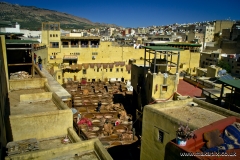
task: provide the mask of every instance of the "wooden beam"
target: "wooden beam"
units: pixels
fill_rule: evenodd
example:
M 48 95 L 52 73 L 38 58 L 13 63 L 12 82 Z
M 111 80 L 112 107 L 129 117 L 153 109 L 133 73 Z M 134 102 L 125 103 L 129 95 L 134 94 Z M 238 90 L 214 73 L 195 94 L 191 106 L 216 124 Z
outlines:
M 8 64 L 8 66 L 21 66 L 28 65 L 32 65 L 32 63 L 21 63 L 19 64 Z

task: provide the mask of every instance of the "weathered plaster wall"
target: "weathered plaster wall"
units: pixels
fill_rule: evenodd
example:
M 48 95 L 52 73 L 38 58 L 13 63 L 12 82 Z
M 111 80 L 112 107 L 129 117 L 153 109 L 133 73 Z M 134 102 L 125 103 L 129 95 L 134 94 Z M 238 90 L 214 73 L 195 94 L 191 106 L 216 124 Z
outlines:
M 141 76 L 142 76 L 142 80 L 144 80 L 144 76 L 143 78 L 144 72 L 144 67 L 137 66 L 134 64 L 133 63 L 131 70 L 132 70 L 131 77 L 131 84 L 136 92 L 137 90 L 137 86 L 139 82 L 138 81 L 140 77 Z
M 13 139 L 13 141 L 23 140 L 24 139 L 35 138 L 40 139 L 52 137 L 65 135 L 67 134 L 67 130 L 68 128 L 73 126 L 72 121 L 73 117 L 72 112 L 69 108 L 68 110 L 62 110 L 46 112 L 21 115 L 11 115 L 9 116 L 11 127 Z
M 48 60 L 48 48 L 44 48 L 46 49 L 42 49 L 35 51 L 32 52 L 36 53 L 37 57 L 36 62 L 38 62 L 38 56 L 40 56 L 42 60 L 42 64 L 43 68 L 47 68 Z
M 27 89 L 39 88 L 43 88 L 44 87 L 44 83 L 48 81 L 47 80 L 46 78 L 30 78 L 30 79 L 14 80 L 9 80 L 9 86 L 10 90 L 14 90 Z
M 148 101 L 150 102 L 153 96 L 154 99 L 166 99 L 170 97 L 177 89 L 178 82 L 178 76 L 174 75 L 169 75 L 169 73 L 167 78 L 164 78 L 164 74 L 158 73 L 148 73 L 146 80 L 146 94 L 148 97 Z
M 75 130 L 71 127 L 69 128 L 68 129 L 68 136 L 70 140 L 74 143 L 81 142 L 82 141 L 78 135 L 77 134 Z
M 47 159 L 56 159 L 69 156 L 74 157 L 75 153 L 76 154 L 87 152 L 93 152 L 95 151 L 101 160 L 112 160 L 112 158 L 104 147 L 98 139 L 90 139 L 92 140 L 77 142 L 79 143 L 74 143 L 68 144 L 62 147 L 59 147 L 47 150 L 40 150 L 23 154 L 13 155 L 9 157 L 6 157 L 5 160 L 10 160 L 29 159 L 34 159 L 38 160 Z
M 20 95 L 20 102 L 31 102 L 42 101 L 51 100 L 52 98 L 52 92 L 43 92 L 45 93 L 40 93 L 28 94 L 24 94 Z
M 212 78 L 217 77 L 218 73 L 218 71 L 222 70 L 222 68 L 215 66 L 214 67 L 208 66 L 207 69 L 207 73 L 206 77 L 214 77 Z
M 54 92 L 52 95 L 53 98 L 52 99 L 56 106 L 60 108 L 58 109 L 65 110 L 70 110 L 66 103 L 64 103 L 60 97 Z
M 240 114 L 235 112 L 230 111 L 222 108 L 215 105 L 210 104 L 201 100 L 189 98 L 185 100 L 174 101 L 161 103 L 152 105 L 148 105 L 144 107 L 143 118 L 142 132 L 141 151 L 141 160 L 149 159 L 154 160 L 159 160 L 164 159 L 165 149 L 166 144 L 171 140 L 175 138 L 176 138 L 176 131 L 178 127 L 178 123 L 183 123 L 184 125 L 187 121 L 180 120 L 166 114 L 165 114 L 164 110 L 165 110 L 172 107 L 180 107 L 187 104 L 188 102 L 192 102 L 198 103 L 200 107 L 209 110 L 225 117 L 231 116 L 235 116 L 240 117 Z M 159 134 L 159 130 L 160 130 L 165 133 L 164 134 L 163 143 L 161 143 L 158 139 Z M 195 129 L 199 128 L 196 124 L 192 124 L 190 120 L 190 128 L 194 130 Z M 187 119 L 186 115 L 182 115 L 183 119 Z

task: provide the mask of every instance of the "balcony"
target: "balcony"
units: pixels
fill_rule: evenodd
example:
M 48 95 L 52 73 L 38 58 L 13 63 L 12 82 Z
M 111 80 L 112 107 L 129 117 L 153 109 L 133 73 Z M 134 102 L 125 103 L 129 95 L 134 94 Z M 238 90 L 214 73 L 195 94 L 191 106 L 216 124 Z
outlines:
M 89 48 L 89 45 L 81 45 L 81 48 Z
M 71 48 L 79 48 L 79 45 L 71 45 Z
M 69 45 L 62 45 L 62 48 L 69 48 Z
M 99 48 L 99 45 L 90 45 L 92 49 L 93 48 Z

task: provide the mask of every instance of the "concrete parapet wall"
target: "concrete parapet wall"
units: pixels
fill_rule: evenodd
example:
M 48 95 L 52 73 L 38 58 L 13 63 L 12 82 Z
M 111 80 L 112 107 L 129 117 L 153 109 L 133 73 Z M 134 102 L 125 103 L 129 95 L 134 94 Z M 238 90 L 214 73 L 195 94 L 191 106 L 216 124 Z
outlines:
M 98 157 L 99 156 L 101 160 L 114 160 L 112 158 L 107 151 L 103 146 L 101 142 L 98 140 L 96 142 L 95 140 L 94 146 L 94 150 L 98 153 Z
M 44 83 L 48 81 L 47 80 L 46 78 L 28 78 L 30 79 L 25 79 L 13 80 L 9 80 L 9 86 L 10 90 L 17 90 L 24 89 L 28 89 L 43 88 L 44 87 Z
M 10 115 L 9 117 L 10 121 L 13 140 L 14 141 L 22 140 L 27 139 L 33 138 L 42 139 L 52 137 L 65 135 L 67 134 L 67 130 L 69 127 L 73 127 L 73 116 L 72 112 L 69 108 L 68 110 L 61 110 L 45 112 L 21 115 Z
M 78 135 L 77 134 L 72 127 L 70 128 L 68 128 L 68 136 L 71 140 L 73 143 L 81 142 L 82 141 Z
M 46 150 L 40 150 L 32 152 L 29 152 L 22 154 L 13 155 L 5 158 L 5 160 L 11 160 L 30 159 L 40 160 L 45 159 L 60 159 L 63 157 L 74 157 L 74 155 L 86 152 L 93 152 L 95 151 L 101 160 L 112 160 L 112 158 L 104 147 L 98 139 L 90 139 L 92 140 L 84 141 L 77 143 L 66 144 L 65 146 L 61 147 L 57 147 L 52 149 Z
M 39 65 L 34 65 L 34 68 L 38 75 L 42 78 L 46 78 L 40 70 L 38 66 Z
M 53 91 L 47 82 L 46 83 L 45 81 L 44 86 L 45 91 L 52 92 L 53 92 Z
M 203 108 L 214 112 L 227 117 L 231 116 L 235 116 L 240 118 L 240 114 L 236 112 L 231 111 L 218 106 L 214 105 L 210 103 L 208 103 L 204 101 L 194 98 L 193 101 L 194 102 L 199 104 L 201 108 L 202 107 Z
M 217 86 L 214 84 L 215 83 L 204 81 L 206 80 L 197 79 L 192 77 L 186 76 L 182 79 L 185 81 L 189 83 L 199 87 L 200 88 L 213 88 Z
M 69 108 L 66 103 L 64 103 L 60 97 L 54 92 L 52 95 L 52 99 L 55 105 L 59 107 L 59 109 L 64 110 L 70 110 L 72 112 Z
M 52 98 L 52 94 L 54 93 L 50 92 L 43 92 L 45 93 L 40 93 L 28 94 L 24 94 L 20 95 L 20 102 L 33 102 L 42 101 L 51 100 Z

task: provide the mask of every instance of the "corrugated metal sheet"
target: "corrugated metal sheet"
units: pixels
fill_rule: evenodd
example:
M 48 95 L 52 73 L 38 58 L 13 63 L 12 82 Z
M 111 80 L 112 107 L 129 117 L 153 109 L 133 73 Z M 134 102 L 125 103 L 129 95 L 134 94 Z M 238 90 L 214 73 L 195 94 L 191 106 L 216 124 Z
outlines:
M 219 80 L 233 80 L 234 78 L 230 75 L 223 75 L 225 76 L 221 76 Z

